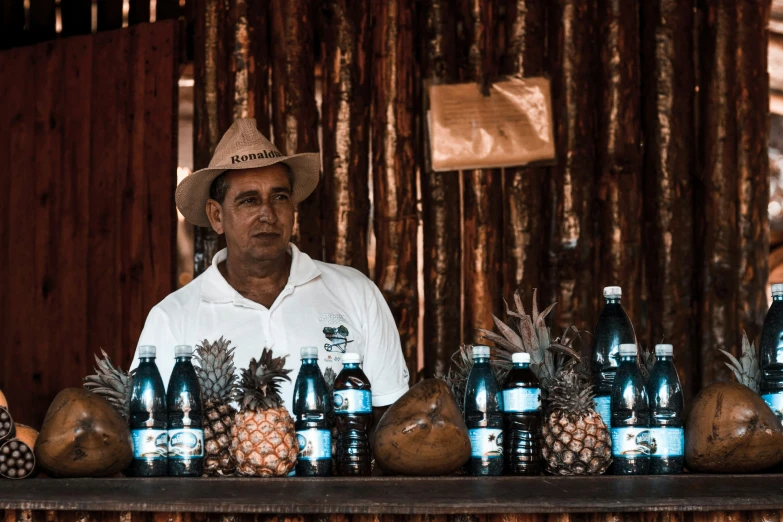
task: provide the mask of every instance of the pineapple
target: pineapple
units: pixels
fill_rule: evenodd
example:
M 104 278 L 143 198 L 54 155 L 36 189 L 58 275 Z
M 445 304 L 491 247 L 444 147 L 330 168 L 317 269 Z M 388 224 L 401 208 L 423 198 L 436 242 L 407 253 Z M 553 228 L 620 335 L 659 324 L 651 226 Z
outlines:
M 507 309 L 511 326 L 492 316 L 501 335 L 485 330 L 480 330 L 484 337 L 498 345 L 495 354 L 501 365 L 510 364 L 511 353 L 523 351 L 530 354 L 531 368 L 537 377 L 546 398 L 545 416 L 542 426 L 542 452 L 548 473 L 564 475 L 599 474 L 604 472 L 611 463 L 611 439 L 609 431 L 594 407 L 592 387 L 589 383 L 588 370 L 582 365 L 579 353 L 572 347 L 581 334 L 574 326 L 567 328 L 562 337 L 552 340 L 545 319 L 555 305 L 551 305 L 539 314 L 535 290 L 533 297 L 532 314 L 526 314 L 518 289 L 514 295 L 516 310 Z
M 734 374 L 736 379 L 739 383 L 743 384 L 755 392 L 759 393 L 761 374 L 760 368 L 754 345 L 750 343 L 746 333 L 743 333 L 742 346 L 742 352 L 739 360 L 730 353 L 724 350 L 720 350 L 730 361 L 725 363 Z
M 221 475 L 232 475 L 236 467 L 231 456 L 230 447 L 231 442 L 230 433 L 236 411 L 230 404 L 237 379 L 234 374 L 233 348 L 229 349 L 231 342 L 221 337 L 217 342 L 211 343 L 206 339 L 196 347 L 195 358 L 198 363 L 196 371 L 201 389 L 205 417 L 204 432 L 205 453 L 204 464 L 204 474 L 208 476 Z
M 547 400 L 547 408 L 541 431 L 542 437 L 542 451 L 547 471 L 553 474 L 566 475 L 603 474 L 612 462 L 610 433 L 599 414 L 594 410 L 593 387 L 589 383 L 587 368 L 573 360 L 567 363 L 557 374 Z
M 122 417 L 127 422 L 130 416 L 129 411 L 132 388 L 132 375 L 119 368 L 115 367 L 110 358 L 105 351 L 101 349 L 102 359 L 95 355 L 96 366 L 94 367 L 96 374 L 85 377 L 83 387 L 107 400 Z
M 284 369 L 285 357 L 274 358 L 271 350 L 264 348 L 259 360 L 251 359 L 249 367 L 241 372 L 241 381 L 235 393 L 235 398 L 240 406 L 240 411 L 234 415 L 231 442 L 231 453 L 237 465 L 238 474 L 252 476 L 285 476 L 294 468 L 297 460 L 298 446 L 294 422 L 284 405 L 279 393 L 279 385 L 282 380 L 290 380 L 288 374 L 292 371 Z

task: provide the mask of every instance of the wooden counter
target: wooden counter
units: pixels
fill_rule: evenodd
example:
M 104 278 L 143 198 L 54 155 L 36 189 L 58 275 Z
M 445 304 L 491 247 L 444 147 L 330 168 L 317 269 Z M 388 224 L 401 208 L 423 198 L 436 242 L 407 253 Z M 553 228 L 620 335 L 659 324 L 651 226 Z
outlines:
M 345 514 L 363 520 L 382 518 L 386 521 L 407 519 L 426 520 L 471 519 L 491 518 L 495 521 L 536 520 L 710 520 L 737 522 L 744 520 L 780 520 L 783 512 L 783 475 L 747 475 L 741 476 L 682 475 L 678 476 L 601 477 L 469 478 L 458 477 L 414 478 L 242 479 L 238 478 L 208 479 L 37 479 L 17 481 L 0 480 L 0 510 L 5 510 L 5 522 L 52 521 L 60 519 L 92 521 L 97 520 L 146 521 L 152 516 L 154 522 L 215 519 L 208 512 L 236 520 L 277 519 L 346 521 Z

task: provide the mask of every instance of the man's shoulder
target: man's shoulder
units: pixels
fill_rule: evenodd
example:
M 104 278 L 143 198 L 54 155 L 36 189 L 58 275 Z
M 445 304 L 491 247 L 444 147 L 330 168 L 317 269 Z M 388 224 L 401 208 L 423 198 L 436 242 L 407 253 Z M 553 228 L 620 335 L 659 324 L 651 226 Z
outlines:
M 192 307 L 197 306 L 200 300 L 201 290 L 205 274 L 201 274 L 183 287 L 178 289 L 171 293 L 153 307 L 153 311 L 162 312 L 170 317 L 178 314 Z
M 352 267 L 313 260 L 319 270 L 322 278 L 326 284 L 334 284 L 347 285 L 355 288 L 372 289 L 374 284 L 367 276 L 360 271 Z

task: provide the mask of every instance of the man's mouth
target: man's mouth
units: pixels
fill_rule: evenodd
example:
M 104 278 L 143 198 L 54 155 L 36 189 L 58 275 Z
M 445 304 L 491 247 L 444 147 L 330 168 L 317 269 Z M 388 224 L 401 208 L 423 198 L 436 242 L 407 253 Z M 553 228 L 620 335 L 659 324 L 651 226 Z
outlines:
M 254 237 L 256 237 L 260 239 L 273 239 L 278 237 L 282 234 L 274 232 L 273 232 L 262 232 L 254 234 Z

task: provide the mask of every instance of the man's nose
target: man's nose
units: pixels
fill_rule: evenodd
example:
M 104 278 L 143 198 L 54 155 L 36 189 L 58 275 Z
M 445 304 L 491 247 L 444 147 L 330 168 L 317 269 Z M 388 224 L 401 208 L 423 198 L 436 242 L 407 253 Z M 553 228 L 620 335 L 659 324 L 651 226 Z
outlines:
M 266 201 L 260 206 L 259 217 L 258 215 L 259 221 L 266 223 L 273 223 L 277 220 L 275 211 L 270 201 Z

